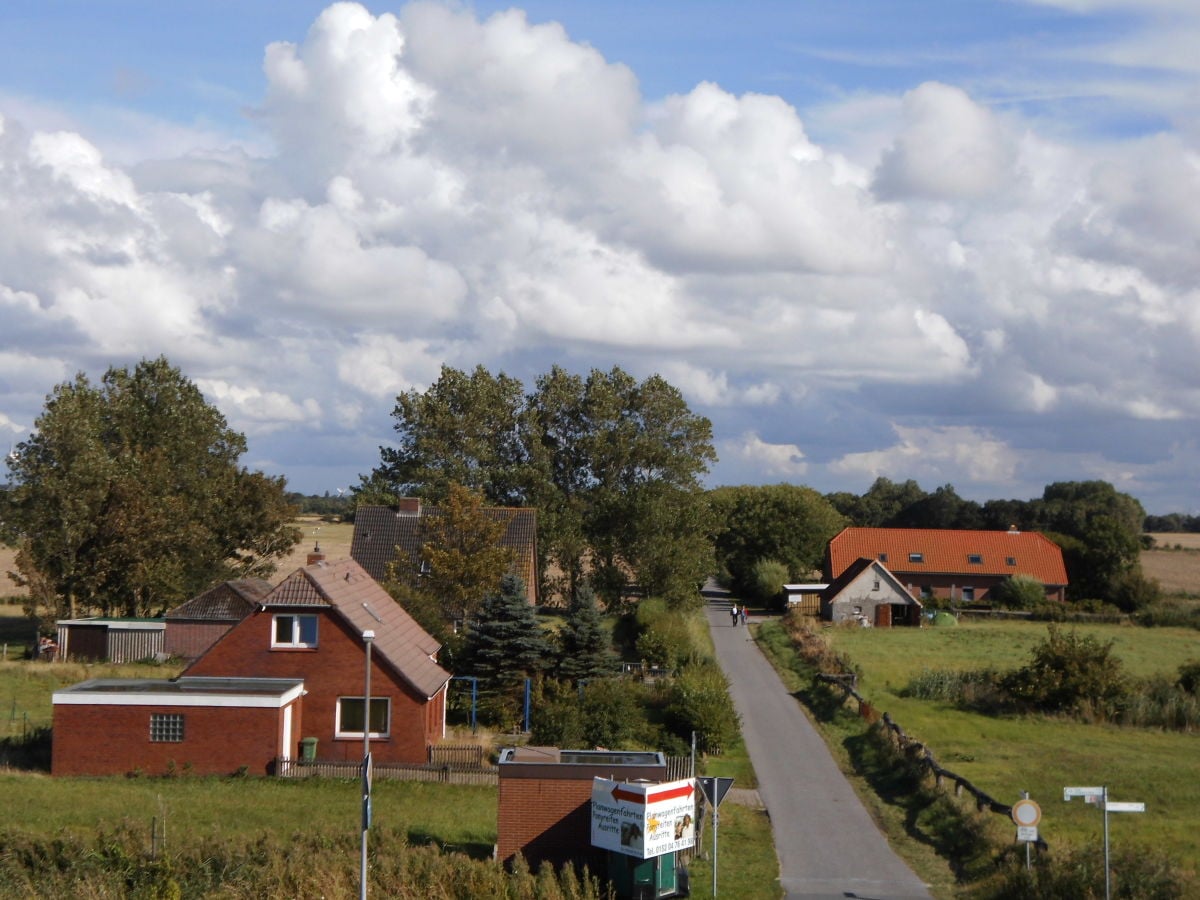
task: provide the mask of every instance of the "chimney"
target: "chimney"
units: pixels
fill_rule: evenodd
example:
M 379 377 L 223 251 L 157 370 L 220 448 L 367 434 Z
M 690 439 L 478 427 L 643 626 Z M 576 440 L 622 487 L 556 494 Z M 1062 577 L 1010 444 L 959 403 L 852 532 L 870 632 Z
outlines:
M 316 564 L 325 560 L 325 555 L 321 550 L 319 546 L 319 541 L 314 546 L 313 550 L 307 554 L 306 561 L 306 566 L 311 566 Z
M 419 497 L 404 497 L 399 499 L 397 507 L 397 515 L 420 515 L 421 502 Z

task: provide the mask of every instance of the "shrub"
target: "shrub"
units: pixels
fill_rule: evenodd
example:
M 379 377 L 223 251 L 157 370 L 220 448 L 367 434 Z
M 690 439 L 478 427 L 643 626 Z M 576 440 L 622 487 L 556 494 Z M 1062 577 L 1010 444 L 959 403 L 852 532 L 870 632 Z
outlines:
M 1018 574 L 1008 578 L 992 589 L 989 595 L 999 606 L 1012 609 L 1031 610 L 1045 604 L 1046 600 L 1045 588 L 1040 581 L 1030 576 Z
M 789 573 L 786 565 L 773 559 L 760 559 L 753 564 L 751 575 L 752 581 L 751 585 L 755 599 L 764 602 L 768 602 L 781 596 L 783 591 L 783 587 L 787 582 Z
M 1190 694 L 1195 695 L 1200 694 L 1200 661 L 1195 660 L 1191 660 L 1181 666 L 1179 670 L 1179 677 L 1177 683 L 1180 688 Z
M 1113 641 L 1102 643 L 1091 636 L 1081 636 L 1076 631 L 1064 632 L 1056 625 L 1049 625 L 1047 639 L 1034 649 L 1032 663 L 1004 676 L 1001 681 L 1002 690 L 1017 704 L 1047 712 L 1088 712 L 1100 718 L 1113 719 L 1126 695 L 1127 685 L 1120 659 L 1112 653 Z
M 1114 579 L 1110 593 L 1112 602 L 1124 612 L 1129 613 L 1140 611 L 1159 603 L 1162 599 L 1162 592 L 1159 581 L 1147 577 L 1138 569 L 1125 573 Z
M 716 665 L 709 663 L 694 663 L 685 667 L 671 685 L 667 707 L 668 718 L 676 735 L 687 740 L 693 730 L 696 734 L 697 745 L 704 753 L 717 754 L 736 740 L 740 732 L 740 721 L 728 693 L 728 682 L 724 674 Z

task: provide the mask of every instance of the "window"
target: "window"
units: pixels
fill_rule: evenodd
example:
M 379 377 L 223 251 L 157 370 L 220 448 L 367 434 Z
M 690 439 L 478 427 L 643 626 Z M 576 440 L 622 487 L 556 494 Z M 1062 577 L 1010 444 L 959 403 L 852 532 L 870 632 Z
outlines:
M 964 602 L 973 602 L 975 599 L 975 591 L 974 587 L 963 587 L 962 590 L 961 600 Z
M 184 738 L 184 716 L 181 714 L 151 713 L 149 731 L 151 742 L 182 742 Z
M 337 737 L 363 737 L 363 717 L 364 703 L 361 697 L 339 697 L 336 713 L 335 733 Z M 370 725 L 370 737 L 387 738 L 390 733 L 390 698 L 372 697 L 370 707 L 371 718 Z
M 317 647 L 317 623 L 318 619 L 317 615 L 282 614 L 274 616 L 274 628 L 271 647 L 312 648 Z
M 930 599 L 933 595 L 933 590 L 931 585 L 920 585 L 920 597 L 923 599 Z
M 1010 557 L 1006 557 L 1006 564 L 1009 566 L 1016 566 L 1016 558 L 1012 556 L 1008 556 Z
M 873 583 L 873 591 L 880 591 L 881 583 L 879 579 L 875 579 Z
M 924 563 L 924 558 L 923 553 L 919 552 L 910 552 L 908 558 L 910 563 Z
M 878 561 L 886 563 L 888 558 L 888 554 L 886 552 L 882 552 L 878 554 Z
M 983 558 L 981 554 L 968 554 L 968 563 L 975 565 L 981 565 L 983 562 Z

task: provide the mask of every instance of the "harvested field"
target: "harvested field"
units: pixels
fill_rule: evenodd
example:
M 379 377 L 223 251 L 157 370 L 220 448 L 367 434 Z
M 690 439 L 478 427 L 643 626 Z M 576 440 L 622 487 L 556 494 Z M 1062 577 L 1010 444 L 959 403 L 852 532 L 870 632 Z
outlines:
M 16 553 L 15 548 L 0 544 L 0 598 L 13 597 L 23 597 L 27 595 L 27 589 L 16 585 L 9 577 L 7 573 L 15 569 L 15 559 Z
M 328 559 L 333 560 L 349 557 L 353 528 L 353 523 L 327 522 L 315 517 L 302 517 L 295 523 L 301 528 L 303 536 L 290 555 L 279 562 L 275 573 L 270 580 L 276 584 L 296 569 L 305 565 L 307 555 L 317 542 Z M 16 549 L 0 544 L 0 598 L 26 596 L 26 589 L 19 587 L 6 574 L 15 568 Z
M 1144 574 L 1159 581 L 1166 594 L 1193 594 L 1200 591 L 1200 533 L 1158 533 L 1150 535 L 1155 539 L 1156 549 L 1141 552 L 1140 558 Z

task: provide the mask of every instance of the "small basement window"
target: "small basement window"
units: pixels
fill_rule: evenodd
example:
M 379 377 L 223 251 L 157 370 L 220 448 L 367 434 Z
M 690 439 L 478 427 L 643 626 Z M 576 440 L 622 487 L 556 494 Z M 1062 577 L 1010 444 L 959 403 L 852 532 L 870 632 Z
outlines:
M 184 738 L 184 714 L 150 713 L 149 737 L 151 742 L 182 742 Z
M 923 553 L 919 552 L 911 552 L 908 557 L 909 563 L 924 563 L 924 558 Z
M 289 648 L 316 648 L 318 639 L 318 616 L 311 614 L 279 614 L 274 617 L 272 637 L 272 647 Z
M 981 565 L 983 562 L 983 558 L 981 554 L 968 554 L 968 563 L 975 565 Z

